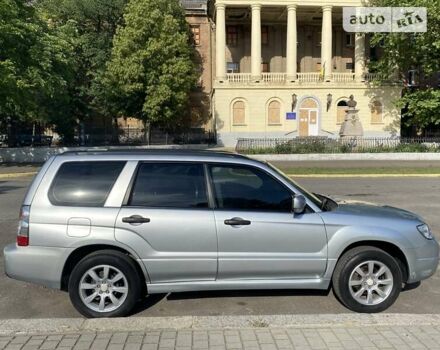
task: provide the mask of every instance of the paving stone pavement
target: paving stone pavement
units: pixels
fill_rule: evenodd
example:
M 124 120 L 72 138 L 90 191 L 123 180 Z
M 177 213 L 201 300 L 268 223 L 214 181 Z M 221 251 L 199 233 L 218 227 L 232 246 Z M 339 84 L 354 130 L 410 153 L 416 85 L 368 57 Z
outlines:
M 198 349 L 221 350 L 237 349 L 250 350 L 285 350 L 292 349 L 311 350 L 328 349 L 332 350 L 353 349 L 371 350 L 376 349 L 396 349 L 400 350 L 411 349 L 440 349 L 440 326 L 434 325 L 424 326 L 383 326 L 311 328 L 267 328 L 200 330 L 189 329 L 185 330 L 166 329 L 131 332 L 91 332 L 56 334 L 45 335 L 39 334 L 30 335 L 21 334 L 6 336 L 0 336 L 0 350 L 86 350 L 90 349 L 103 350 L 166 350 L 170 349 L 181 350 Z

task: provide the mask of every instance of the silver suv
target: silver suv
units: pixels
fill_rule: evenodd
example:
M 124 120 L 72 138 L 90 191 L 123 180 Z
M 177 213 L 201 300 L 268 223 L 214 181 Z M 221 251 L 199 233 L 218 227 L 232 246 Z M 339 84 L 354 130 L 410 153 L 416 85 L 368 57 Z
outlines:
M 439 247 L 428 226 L 420 217 L 404 210 L 365 203 L 337 202 L 322 195 L 310 193 L 272 166 L 235 154 L 195 151 L 161 151 L 125 152 L 104 151 L 67 153 L 48 159 L 30 186 L 22 206 L 16 244 L 8 245 L 4 250 L 6 273 L 10 277 L 68 291 L 72 302 L 79 312 L 88 317 L 107 317 L 128 315 L 139 299 L 147 294 L 204 290 L 259 289 L 328 289 L 331 285 L 339 300 L 349 309 L 359 312 L 380 312 L 393 304 L 404 285 L 426 279 L 435 273 L 439 260 Z

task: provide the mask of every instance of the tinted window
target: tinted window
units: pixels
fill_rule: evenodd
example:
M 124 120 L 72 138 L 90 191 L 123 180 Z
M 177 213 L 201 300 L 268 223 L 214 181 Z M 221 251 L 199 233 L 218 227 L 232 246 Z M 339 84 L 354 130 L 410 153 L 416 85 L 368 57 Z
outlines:
M 289 191 L 280 183 L 272 177 L 264 172 L 252 167 L 228 166 L 211 166 L 211 175 L 213 183 L 217 206 L 219 209 L 242 210 L 255 210 L 285 212 L 291 212 L 291 207 L 292 197 Z
M 49 192 L 49 198 L 52 204 L 63 206 L 85 206 L 96 207 L 103 206 L 111 189 L 125 164 L 125 162 L 109 162 L 105 161 L 99 162 L 70 162 L 62 164 L 56 175 Z
M 143 163 L 140 166 L 130 199 L 128 204 L 132 206 L 154 207 L 175 208 L 208 208 L 208 203 L 203 165 L 199 164 L 171 163 Z

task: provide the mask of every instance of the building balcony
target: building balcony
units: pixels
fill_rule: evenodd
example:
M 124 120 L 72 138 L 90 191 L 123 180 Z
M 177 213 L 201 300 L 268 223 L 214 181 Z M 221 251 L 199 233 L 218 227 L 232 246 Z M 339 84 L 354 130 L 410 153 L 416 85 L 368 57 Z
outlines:
M 288 79 L 287 73 L 262 73 L 261 78 L 259 79 L 254 79 L 251 73 L 227 73 L 225 81 L 217 81 L 221 84 L 240 85 L 277 85 L 275 86 L 284 85 L 296 84 L 303 85 L 312 85 L 329 83 L 342 84 L 366 84 L 371 83 L 380 78 L 376 73 L 366 73 L 359 79 L 357 79 L 355 73 L 337 72 L 332 72 L 330 80 L 325 81 L 323 75 L 318 72 L 302 72 L 297 74 L 297 76 L 295 80 Z

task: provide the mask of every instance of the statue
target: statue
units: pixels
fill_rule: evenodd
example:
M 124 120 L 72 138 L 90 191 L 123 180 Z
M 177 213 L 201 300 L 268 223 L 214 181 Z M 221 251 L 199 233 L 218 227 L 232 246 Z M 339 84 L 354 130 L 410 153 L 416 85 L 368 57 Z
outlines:
M 345 119 L 341 126 L 339 133 L 340 137 L 350 137 L 363 136 L 363 128 L 358 115 L 359 109 L 356 109 L 357 103 L 354 99 L 354 95 L 350 95 L 349 100 L 347 103 L 348 108 L 346 111 Z
M 347 106 L 352 109 L 356 109 L 355 108 L 357 104 L 357 101 L 354 100 L 354 96 L 352 95 L 349 96 L 349 101 L 347 102 Z

